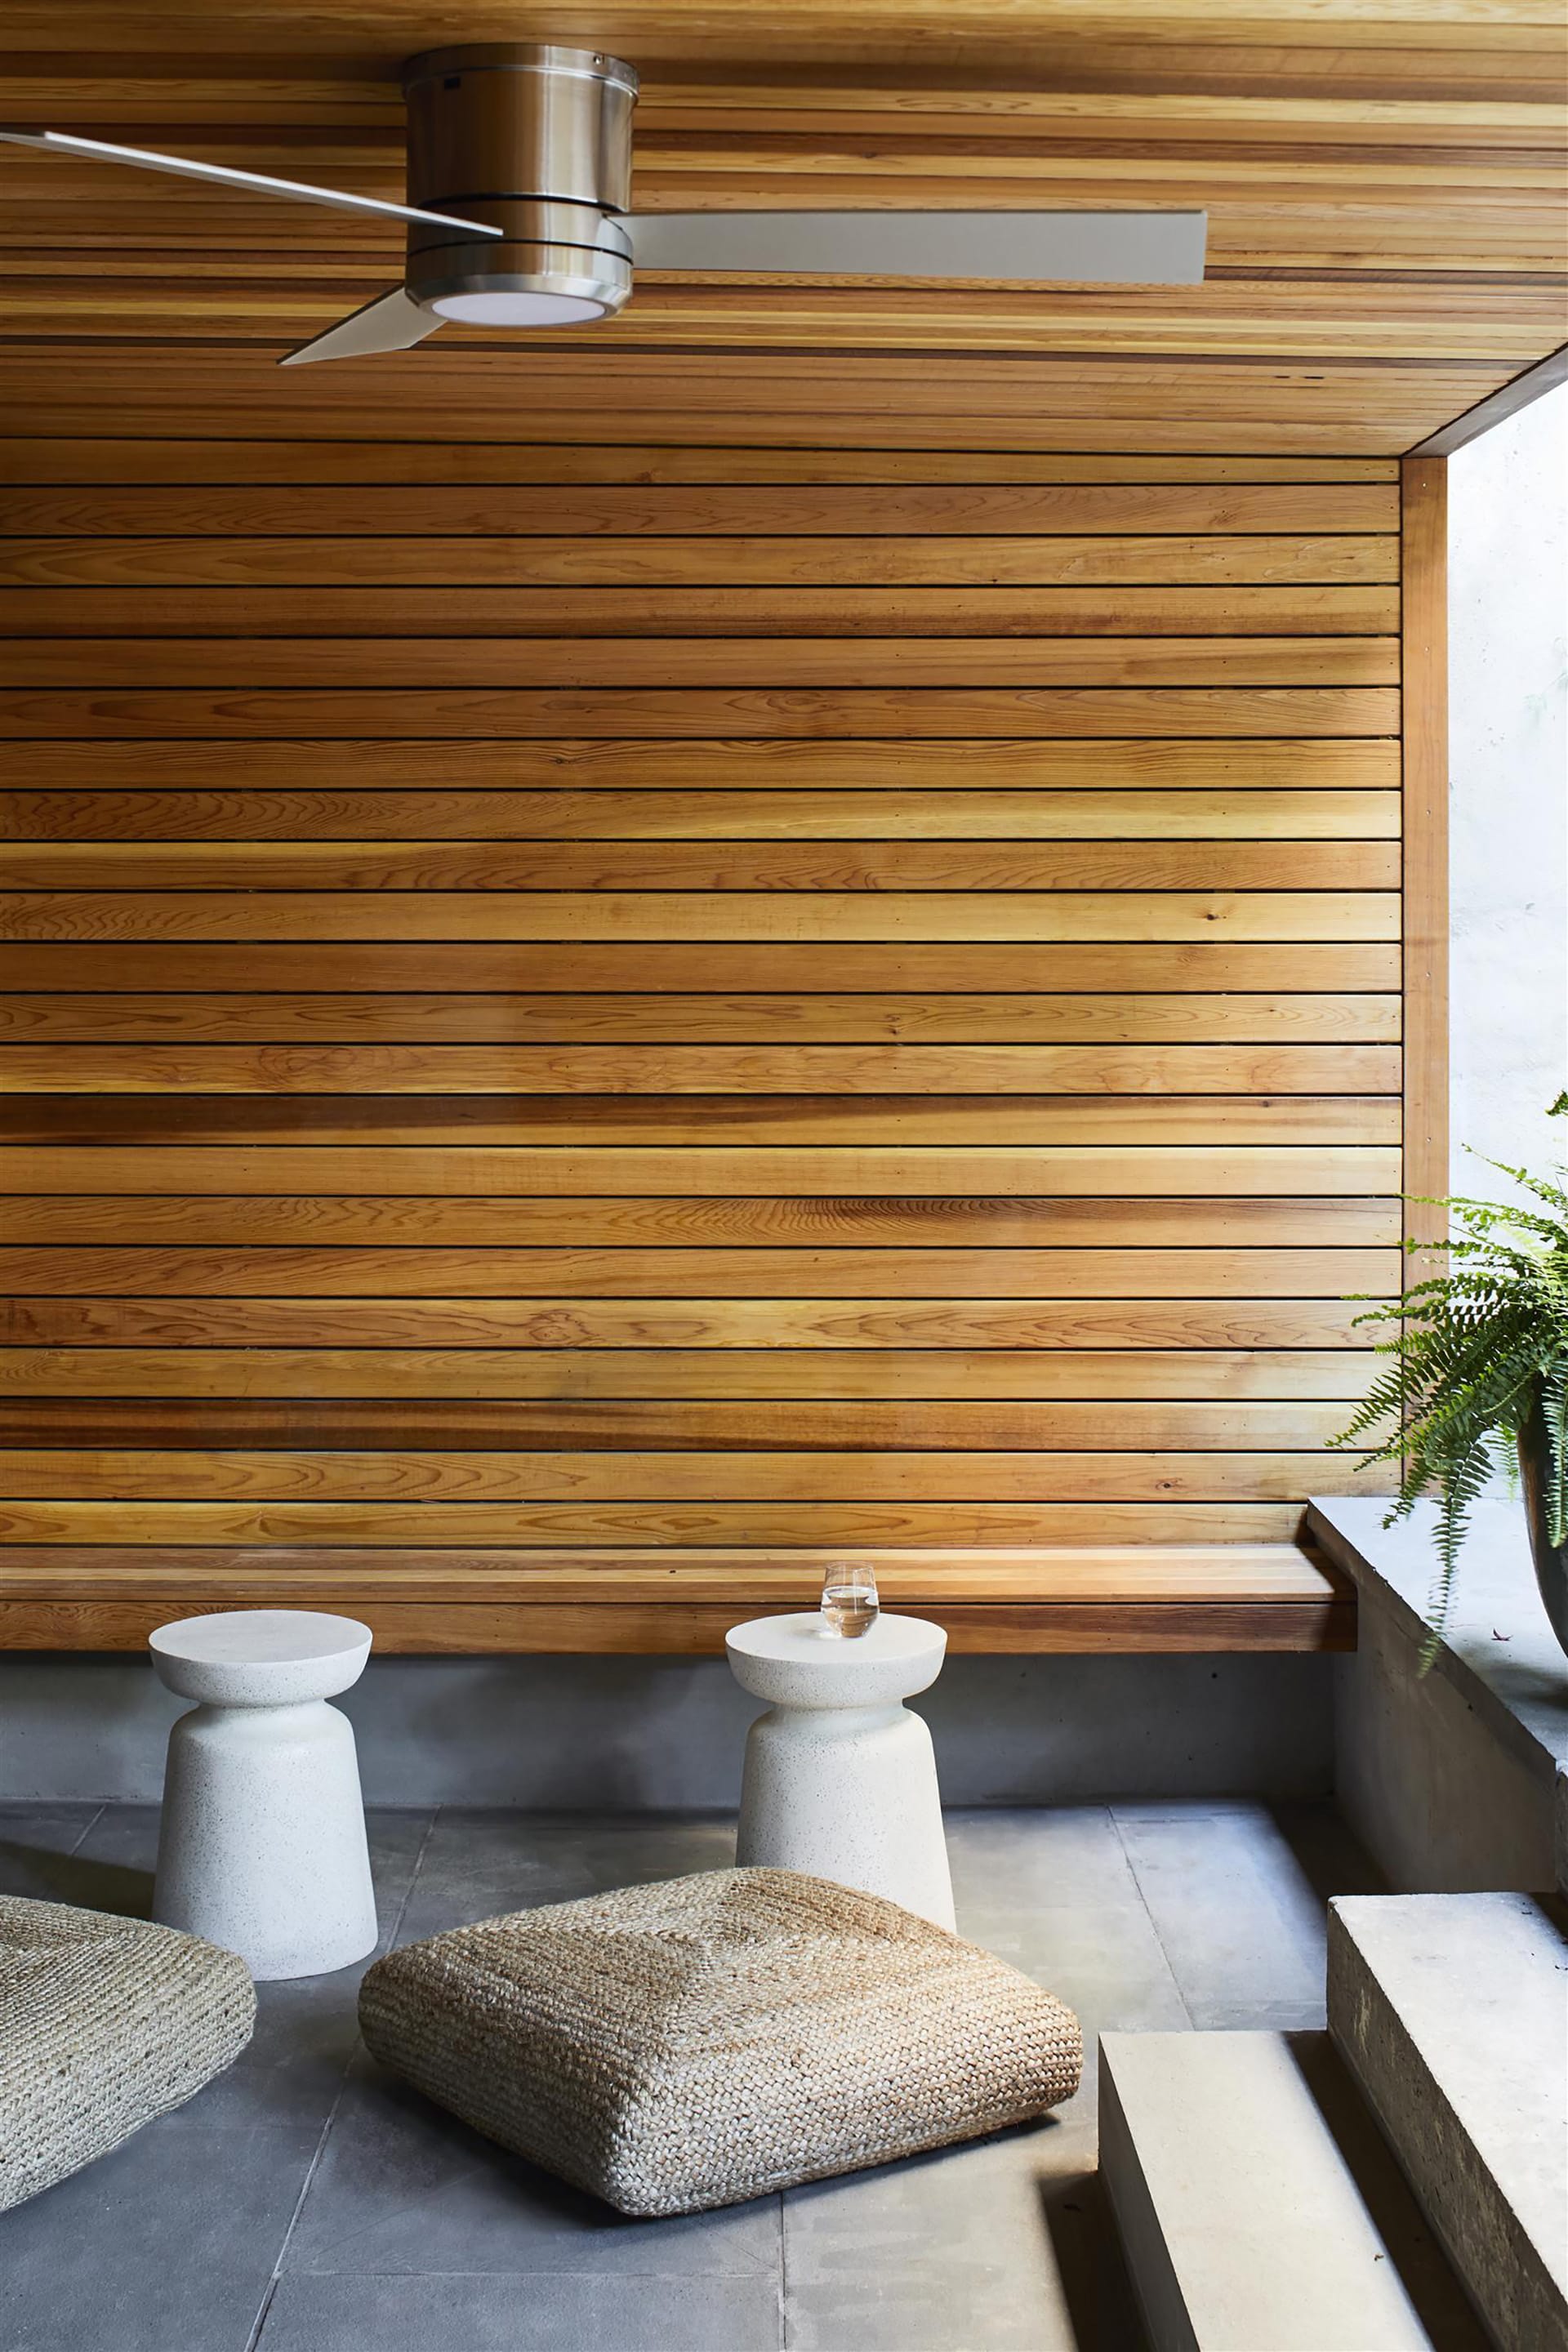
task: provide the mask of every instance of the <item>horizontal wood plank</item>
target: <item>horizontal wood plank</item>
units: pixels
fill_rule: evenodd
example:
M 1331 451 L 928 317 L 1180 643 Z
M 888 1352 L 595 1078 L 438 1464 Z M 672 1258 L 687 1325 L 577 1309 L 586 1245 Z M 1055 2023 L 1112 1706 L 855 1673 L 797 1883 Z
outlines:
M 610 902 L 620 893 L 700 892 L 722 903 L 731 894 L 781 890 L 816 898 L 845 892 L 1001 892 L 1269 890 L 1287 879 L 1294 890 L 1396 891 L 1401 873 L 1397 841 L 944 841 L 814 842 L 813 840 L 457 842 L 416 840 L 344 845 L 332 842 L 13 843 L 5 860 L 16 890 L 141 891 L 152 896 L 213 890 L 357 892 L 594 893 Z
M 1356 1345 L 1355 1303 L 1319 1298 L 1028 1299 L 902 1296 L 899 1299 L 701 1297 L 686 1289 L 677 1297 L 363 1298 L 192 1297 L 173 1301 L 127 1297 L 17 1297 L 0 1303 L 0 1345 L 137 1346 L 178 1344 L 252 1347 L 435 1346 L 493 1348 L 876 1349 L 1312 1349 Z
M 999 842 L 1170 839 L 1301 841 L 1394 840 L 1399 835 L 1397 791 L 1278 791 L 1243 783 L 1230 789 L 986 792 L 972 787 L 960 790 L 634 793 L 360 792 L 274 789 L 264 793 L 42 791 L 0 793 L 0 837 L 17 843 L 165 844 L 343 841 L 678 841 L 990 840 Z
M 158 1146 L 155 1160 L 133 1146 L 77 1144 L 0 1149 L 0 1194 L 84 1190 L 110 1193 L 367 1192 L 457 1196 L 710 1194 L 922 1196 L 1239 1196 L 1397 1194 L 1400 1154 L 1394 1145 L 1226 1146 L 1222 1145 L 963 1147 L 672 1148 L 623 1145 L 595 1150 L 456 1146 Z
M 436 991 L 451 999 L 480 992 L 637 992 L 660 1001 L 678 992 L 774 991 L 804 1003 L 819 995 L 905 991 L 931 999 L 957 991 L 1006 992 L 1021 1003 L 1035 995 L 1073 989 L 1113 996 L 1124 991 L 1231 992 L 1258 996 L 1307 990 L 1398 992 L 1400 976 L 1399 941 L 1306 940 L 1257 943 L 1229 936 L 1224 924 L 1212 922 L 1205 937 L 1178 943 L 1141 940 L 1050 942 L 992 941 L 837 942 L 832 959 L 823 959 L 807 942 L 637 942 L 634 950 L 610 942 L 247 942 L 242 944 L 171 940 L 107 943 L 69 936 L 27 943 L 0 941 L 0 989 L 206 992 L 245 990 L 265 999 L 288 991 Z
M 916 1547 L 1162 1542 L 1289 1541 L 1300 1519 L 1300 1502 L 1256 1500 L 1237 1502 L 971 1504 L 747 1504 L 446 1505 L 164 1503 L 0 1501 L 0 1547 L 142 1543 L 157 1546 L 365 1543 L 386 1547 L 538 1542 L 582 1545 L 649 1543 L 911 1545 Z
M 447 793 L 495 791 L 523 810 L 541 803 L 561 807 L 566 837 L 575 837 L 598 793 L 815 792 L 828 797 L 869 791 L 893 793 L 1076 791 L 1400 790 L 1400 751 L 1396 740 L 1213 737 L 1193 741 L 1143 738 L 922 740 L 899 730 L 899 739 L 817 740 L 767 734 L 675 741 L 613 738 L 454 742 L 437 751 L 424 741 L 245 738 L 217 741 L 32 741 L 16 781 L 36 789 L 249 792 L 287 796 L 305 788 L 320 792 L 405 791 L 437 822 Z
M 0 1036 L 7 1045 L 126 1041 L 222 1044 L 476 1044 L 755 1045 L 784 1037 L 798 1044 L 900 1043 L 912 1045 L 1069 1043 L 1385 1045 L 1399 1041 L 1402 1005 L 1397 993 L 946 995 L 569 995 L 131 993 L 59 992 L 0 998 Z
M 1397 484 L 1384 482 L 985 485 L 732 484 L 604 487 L 574 484 L 566 491 L 533 485 L 348 487 L 340 484 L 47 486 L 19 483 L 0 492 L 0 532 L 16 536 L 256 535 L 409 536 L 426 532 L 479 539 L 534 533 L 573 536 L 788 534 L 961 536 L 1073 533 L 1392 532 L 1399 527 Z
M 0 1091 L 319 1093 L 504 1094 L 802 1094 L 1254 1095 L 1397 1094 L 1400 1073 L 1398 1048 L 1376 1045 L 797 1045 L 498 1046 L 415 1045 L 0 1045 Z
M 200 636 L 33 638 L 0 645 L 0 688 L 44 693 L 51 688 L 364 689 L 416 695 L 422 689 L 723 689 L 907 688 L 921 695 L 942 688 L 1388 688 L 1399 679 L 1399 643 L 1394 635 L 1230 636 L 812 636 L 468 637 L 435 636 Z
M 721 1453 L 429 1453 L 165 1451 L 56 1450 L 0 1451 L 0 1540 L 14 1503 L 53 1502 L 49 1525 L 65 1524 L 71 1505 L 101 1501 L 168 1505 L 171 1528 L 184 1528 L 186 1506 L 241 1502 L 289 1516 L 285 1541 L 321 1513 L 329 1542 L 350 1524 L 349 1504 L 363 1504 L 373 1531 L 394 1521 L 416 1540 L 458 1540 L 470 1510 L 477 1516 L 476 1542 L 494 1540 L 499 1504 L 515 1507 L 518 1525 L 508 1540 L 528 1540 L 540 1512 L 542 1534 L 591 1540 L 599 1525 L 598 1505 L 648 1504 L 650 1526 L 666 1506 L 752 1504 L 771 1510 L 810 1513 L 822 1504 L 915 1504 L 931 1521 L 939 1504 L 959 1522 L 975 1507 L 987 1519 L 994 1507 L 1037 1503 L 1142 1501 L 1152 1492 L 1172 1503 L 1291 1501 L 1308 1483 L 1322 1495 L 1357 1492 L 1358 1456 L 1341 1454 L 1198 1451 L 1155 1453 L 1044 1451 L 868 1454 L 818 1450 L 804 1454 L 751 1450 Z M 19 1512 L 26 1540 L 38 1540 L 26 1511 Z M 424 1536 L 426 1512 L 437 1521 Z
M 1040 686 L 941 688 L 915 679 L 900 688 L 603 687 L 435 688 L 411 685 L 212 688 L 198 676 L 185 689 L 157 689 L 133 679 L 118 689 L 102 685 L 0 688 L 0 740 L 230 739 L 484 739 L 755 737 L 846 739 L 950 738 L 1394 738 L 1398 730 L 1398 696 L 1391 688 L 1363 685 Z
M 342 437 L 331 441 L 18 436 L 0 440 L 0 480 L 19 484 L 172 484 L 328 483 L 624 483 L 643 487 L 718 482 L 846 482 L 864 485 L 953 481 L 963 484 L 1183 483 L 1397 482 L 1397 461 L 1373 458 L 1293 458 L 1118 455 L 1113 457 L 1009 452 L 992 457 L 971 450 L 897 451 L 683 446 L 556 446 L 509 441 L 416 440 L 374 444 Z
M 1344 1297 L 1350 1290 L 1397 1294 L 1402 1266 L 1397 1250 L 1340 1248 L 1286 1251 L 1247 1249 L 918 1249 L 909 1234 L 902 1248 L 703 1248 L 696 1260 L 686 1251 L 649 1247 L 467 1250 L 431 1245 L 399 1250 L 351 1248 L 184 1251 L 154 1246 L 49 1248 L 0 1245 L 0 1290 L 58 1299 L 74 1294 L 237 1296 L 500 1297 L 531 1293 L 676 1297 L 696 1273 L 711 1293 L 765 1297 L 901 1296 L 912 1277 L 930 1295 L 987 1297 Z
M 1351 1407 L 1328 1396 L 1239 1396 L 1159 1399 L 1053 1396 L 1048 1402 L 1013 1402 L 977 1398 L 662 1399 L 255 1398 L 5 1396 L 0 1402 L 0 1445 L 21 1449 L 178 1449 L 205 1457 L 220 1451 L 349 1449 L 388 1460 L 391 1477 L 404 1454 L 497 1453 L 500 1460 L 564 1454 L 590 1459 L 639 1452 L 661 1462 L 694 1450 L 710 1454 L 785 1452 L 800 1464 L 801 1492 L 811 1492 L 811 1456 L 819 1452 L 882 1455 L 972 1454 L 979 1460 L 1015 1453 L 1319 1453 L 1344 1428 Z
M 1244 1397 L 1361 1400 L 1379 1368 L 1371 1348 L 1096 1349 L 694 1349 L 684 1347 L 609 1349 L 318 1348 L 202 1348 L 183 1344 L 167 1348 L 0 1348 L 0 1393 L 8 1397 L 393 1398 L 773 1400 L 1008 1399 L 1012 1400 Z
M 107 940 L 515 940 L 942 941 L 1161 940 L 1394 941 L 1399 937 L 1399 896 L 1394 889 L 1187 891 L 1170 889 L 952 891 L 17 891 L 0 896 L 0 938 Z
M 722 667 L 743 666 L 748 677 L 765 677 L 788 648 L 832 635 L 868 643 L 868 683 L 892 656 L 875 648 L 885 640 L 921 638 L 930 657 L 932 641 L 980 641 L 973 666 L 990 667 L 997 640 L 1029 639 L 1036 647 L 1029 661 L 1077 668 L 1076 657 L 1055 645 L 1047 657 L 1037 641 L 1214 636 L 1219 648 L 1255 636 L 1282 641 L 1280 659 L 1299 664 L 1300 636 L 1386 636 L 1399 628 L 1398 587 L 1314 584 L 1037 586 L 704 586 L 395 587 L 378 582 L 373 587 L 53 587 L 46 599 L 28 586 L 0 587 L 0 639 L 59 640 L 58 663 L 69 670 L 78 640 L 89 675 L 114 639 L 201 641 L 210 646 L 208 676 L 235 674 L 220 641 L 256 638 L 372 641 L 378 633 L 403 644 L 405 669 L 418 677 L 433 640 L 539 639 L 557 675 L 570 675 L 557 651 L 567 631 L 579 645 L 615 640 L 620 654 L 602 657 L 616 677 L 634 643 L 672 641 L 674 674 L 705 657 L 679 649 L 712 639 L 762 640 L 750 664 L 738 650 Z M 37 673 L 18 658 L 23 683 L 50 683 L 47 658 Z M 937 683 L 944 667 L 971 667 L 956 646 L 937 662 Z M 516 667 L 533 664 L 521 653 L 504 666 L 509 683 Z M 1091 675 L 1102 672 L 1105 656 L 1084 655 Z M 1336 654 L 1334 676 L 1348 669 L 1350 653 Z
M 1401 1205 L 1396 1198 L 1314 1197 L 921 1196 L 737 1197 L 675 1195 L 559 1198 L 366 1195 L 289 1192 L 229 1195 L 57 1192 L 0 1196 L 0 1217 L 13 1244 L 217 1245 L 222 1248 L 373 1246 L 390 1253 L 446 1247 L 700 1249 L 710 1260 L 727 1248 L 846 1244 L 905 1251 L 979 1246 L 1013 1252 L 1110 1247 L 1115 1255 L 1158 1248 L 1388 1248 L 1401 1238 Z
M 649 591 L 745 587 L 900 589 L 936 589 L 1213 587 L 1217 583 L 1368 590 L 1397 583 L 1399 540 L 1394 532 L 1258 533 L 995 536 L 903 536 L 562 537 L 0 537 L 0 584 L 82 593 L 149 590 L 203 587 L 260 591 L 371 587 L 395 594 L 407 583 L 423 596 L 444 588 L 538 590 L 597 597 L 608 590 L 634 590 L 646 608 Z

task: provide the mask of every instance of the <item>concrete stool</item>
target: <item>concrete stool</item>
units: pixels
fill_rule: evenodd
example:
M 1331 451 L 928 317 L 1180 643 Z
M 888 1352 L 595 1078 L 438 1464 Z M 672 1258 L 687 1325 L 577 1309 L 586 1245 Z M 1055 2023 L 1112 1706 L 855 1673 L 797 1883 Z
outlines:
M 154 1669 L 167 1687 L 198 1705 L 174 1724 L 170 1737 L 154 1896 L 154 1918 L 239 1954 L 258 1980 L 289 1979 L 332 1971 L 367 1955 L 378 1938 L 353 1731 L 344 1716 L 323 1702 L 357 1681 L 371 1650 L 372 1632 L 357 1621 L 325 1613 L 264 1609 L 202 1616 L 160 1627 L 149 1638 Z
M 947 1639 L 943 1628 L 916 1618 L 882 1614 L 864 1635 L 849 1640 L 825 1635 L 814 1612 L 749 1621 L 725 1637 L 730 1664 L 742 1688 L 769 1702 L 770 1710 L 752 1725 L 746 1746 L 737 1853 L 738 1864 L 796 1870 L 883 1896 L 951 1931 L 954 1915 L 932 1746 L 927 1726 L 900 1702 L 932 1685 L 941 1670 Z

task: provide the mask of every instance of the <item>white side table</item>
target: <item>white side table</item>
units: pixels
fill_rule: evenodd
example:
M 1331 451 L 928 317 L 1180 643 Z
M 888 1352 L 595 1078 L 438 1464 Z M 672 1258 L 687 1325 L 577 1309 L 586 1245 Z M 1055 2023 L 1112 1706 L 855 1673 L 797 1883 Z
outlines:
M 324 1702 L 357 1681 L 371 1650 L 372 1632 L 358 1621 L 326 1613 L 264 1609 L 202 1616 L 160 1627 L 149 1637 L 153 1666 L 167 1687 L 198 1704 L 174 1724 L 170 1736 L 154 1895 L 154 1917 L 237 1953 L 260 1980 L 309 1976 L 342 1968 L 372 1951 L 378 1937 L 353 1732 L 344 1715 Z
M 900 1702 L 935 1682 L 947 1646 L 944 1629 L 916 1618 L 882 1614 L 866 1634 L 850 1640 L 826 1636 L 814 1612 L 749 1621 L 727 1634 L 729 1664 L 742 1686 L 770 1705 L 750 1729 L 745 1756 L 737 1853 L 740 1864 L 797 1870 L 883 1895 L 951 1930 L 955 1925 L 933 1750 L 927 1726 Z

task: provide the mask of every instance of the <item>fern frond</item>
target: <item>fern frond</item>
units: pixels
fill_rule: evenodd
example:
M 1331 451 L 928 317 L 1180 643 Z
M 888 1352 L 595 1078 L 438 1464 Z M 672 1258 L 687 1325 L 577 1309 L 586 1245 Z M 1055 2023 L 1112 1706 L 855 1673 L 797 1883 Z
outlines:
M 1456 1195 L 1442 1202 L 1451 1225 L 1444 1268 L 1411 1284 L 1399 1299 L 1366 1299 L 1353 1325 L 1387 1330 L 1372 1343 L 1380 1368 L 1345 1429 L 1331 1443 L 1363 1448 L 1362 1467 L 1395 1463 L 1400 1481 L 1384 1524 L 1406 1518 L 1424 1496 L 1437 1498 L 1436 1569 L 1422 1668 L 1431 1664 L 1447 1616 L 1473 1507 L 1489 1483 L 1499 1444 L 1514 1445 L 1538 1410 L 1546 1426 L 1548 1517 L 1553 1542 L 1562 1543 L 1568 1526 L 1568 1170 L 1559 1170 L 1563 1183 L 1499 1161 L 1483 1160 L 1510 1177 L 1530 1199 L 1513 1205 Z M 1441 1255 L 1433 1244 L 1410 1243 L 1408 1254 Z M 1568 1115 L 1567 1091 L 1552 1106 L 1552 1115 Z

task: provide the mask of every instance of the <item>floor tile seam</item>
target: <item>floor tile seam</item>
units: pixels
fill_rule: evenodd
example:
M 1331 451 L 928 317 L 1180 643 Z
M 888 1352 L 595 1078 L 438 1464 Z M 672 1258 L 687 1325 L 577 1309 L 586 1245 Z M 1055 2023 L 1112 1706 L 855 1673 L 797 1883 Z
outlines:
M 342 2065 L 336 2091 L 311 2154 L 245 2347 L 245 2352 L 257 2352 L 282 2277 L 289 2250 L 346 2092 L 355 2053 L 352 2051 Z M 429 1809 L 412 1869 L 385 1939 L 387 1949 L 394 1948 L 441 1810 L 439 1806 Z
M 766 2282 L 768 2273 L 763 2269 L 679 2271 L 590 2268 L 574 2265 L 537 2264 L 526 2269 L 381 2268 L 373 2266 L 326 2269 L 290 2266 L 286 2274 L 289 2280 L 338 2278 L 450 2279 L 471 2278 L 507 2281 L 517 2284 L 542 2278 L 578 2278 L 602 2285 L 607 2283 L 683 2284 L 747 2284 Z
M 405 1889 L 398 1904 L 395 1916 L 387 1931 L 384 1942 L 387 1952 L 395 1948 L 396 1938 L 405 1920 L 421 1875 L 426 1854 L 437 1823 L 445 1808 L 437 1805 L 426 1809 L 411 1808 L 405 1810 L 425 1812 L 425 1824 Z M 378 1937 L 377 1951 L 381 1950 L 381 1940 Z
M 74 1842 L 68 1850 L 66 1858 L 74 1858 L 79 1852 L 81 1847 L 110 1809 L 109 1802 L 105 1801 L 98 1805 Z
M 1107 1808 L 1111 1826 L 1122 1853 L 1152 1933 L 1163 1960 L 1188 2030 L 1194 2030 L 1192 2011 L 1173 1958 L 1166 1945 L 1142 1885 L 1135 1859 L 1128 1845 L 1116 1808 L 1112 1806 Z

